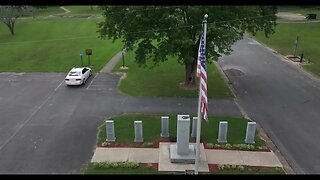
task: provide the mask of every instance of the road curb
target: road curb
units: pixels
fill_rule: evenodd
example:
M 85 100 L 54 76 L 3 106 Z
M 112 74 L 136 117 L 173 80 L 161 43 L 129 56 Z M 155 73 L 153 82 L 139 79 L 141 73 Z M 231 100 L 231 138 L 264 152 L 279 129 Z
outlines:
M 283 166 L 283 170 L 284 170 L 286 174 L 295 174 L 293 170 L 290 166 L 286 160 L 275 145 L 269 137 L 265 132 L 258 122 L 254 121 L 257 125 L 257 131 L 260 137 L 265 140 L 267 145 L 275 154 Z M 224 80 L 228 85 L 234 96 L 234 101 L 236 105 L 239 109 L 244 118 L 249 119 L 247 120 L 253 121 L 242 107 L 240 104 L 239 99 L 237 98 L 235 89 L 233 87 L 231 82 L 229 78 L 225 72 L 221 67 L 216 61 L 214 61 Z M 253 40 L 253 39 L 249 37 L 249 38 Z M 256 41 L 256 42 L 260 44 L 260 43 Z M 273 49 L 272 52 L 274 52 Z
M 247 114 L 240 104 L 239 105 L 239 101 L 236 95 L 236 92 L 232 85 L 232 84 L 228 76 L 218 63 L 215 60 L 214 62 L 216 66 L 223 78 L 225 82 L 228 86 L 234 96 L 234 101 L 239 110 L 243 117 L 250 120 L 249 116 Z

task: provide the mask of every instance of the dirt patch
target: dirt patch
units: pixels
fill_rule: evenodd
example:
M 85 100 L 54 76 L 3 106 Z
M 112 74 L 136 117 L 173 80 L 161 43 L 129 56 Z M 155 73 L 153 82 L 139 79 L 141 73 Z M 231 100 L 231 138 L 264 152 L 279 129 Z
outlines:
M 288 55 L 284 56 L 289 60 L 295 63 L 302 64 L 310 64 L 310 60 L 303 57 L 301 60 L 301 56 Z
M 217 164 L 208 164 L 209 172 L 217 172 L 219 169 Z
M 158 170 L 158 163 L 140 163 L 139 162 L 140 166 L 150 168 L 156 170 Z
M 179 85 L 179 87 L 185 90 L 195 90 L 199 87 L 198 86 L 197 84 L 191 85 L 187 84 L 187 86 L 184 82 L 180 82 Z
M 157 139 L 157 140 L 153 142 L 153 148 L 159 148 L 160 141 L 161 142 L 173 142 L 169 139 L 171 138 L 159 138 L 161 139 Z
M 277 18 L 287 20 L 306 20 L 306 16 L 305 16 L 301 14 L 296 13 L 284 12 L 280 12 L 276 14 Z

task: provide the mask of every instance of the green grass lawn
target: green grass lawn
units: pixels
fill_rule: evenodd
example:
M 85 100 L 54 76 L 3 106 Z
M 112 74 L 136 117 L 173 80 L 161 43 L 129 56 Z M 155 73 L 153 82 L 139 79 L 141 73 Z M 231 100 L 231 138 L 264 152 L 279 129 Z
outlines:
M 164 172 L 158 171 L 149 167 L 140 166 L 137 168 L 98 168 L 93 165 L 93 163 L 90 163 L 87 168 L 86 168 L 84 173 L 87 174 L 172 174 L 181 175 L 186 174 L 183 172 Z M 243 170 L 233 169 L 226 169 L 220 170 L 220 169 L 214 172 L 204 173 L 198 173 L 201 174 L 285 174 L 285 173 L 281 168 L 275 167 L 258 167 L 260 168 L 255 167 L 243 166 L 244 168 Z
M 96 24 L 99 20 L 89 19 L 29 19 L 21 22 L 17 21 L 15 29 L 15 35 L 12 36 L 7 28 L 0 28 L 0 47 L 1 51 L 0 66 L 0 71 L 19 72 L 68 72 L 72 67 L 81 66 L 80 56 L 79 55 L 80 51 L 85 51 L 85 49 L 90 48 L 93 50 L 93 54 L 90 59 L 94 72 L 99 70 L 122 48 L 122 42 L 118 41 L 114 43 L 110 40 L 101 40 L 98 36 Z M 85 66 L 87 63 L 87 58 L 85 55 L 83 59 Z
M 84 173 L 87 174 L 164 174 L 156 170 L 149 167 L 144 167 L 140 166 L 137 168 L 99 168 L 94 166 L 93 163 L 90 163 L 87 168 L 86 168 Z
M 115 126 L 116 143 L 133 143 L 134 137 L 134 121 L 139 120 L 143 121 L 143 132 L 144 142 L 152 142 L 160 138 L 161 124 L 160 115 L 153 115 L 132 114 L 117 116 L 110 118 L 110 119 L 114 120 Z M 202 121 L 201 139 L 208 143 L 217 143 L 218 133 L 219 121 L 228 121 L 228 137 L 227 139 L 229 144 L 244 144 L 246 129 L 247 124 L 248 120 L 242 118 L 220 117 L 209 117 L 209 122 Z M 177 127 L 176 122 L 176 115 L 170 115 L 169 118 L 170 139 L 176 140 L 176 131 Z M 99 127 L 98 138 L 98 145 L 104 142 L 106 138 L 106 131 L 105 124 Z M 257 135 L 255 138 L 255 146 L 265 146 L 265 141 L 261 140 Z M 190 126 L 190 131 L 191 129 L 192 121 L 191 119 Z
M 147 68 L 139 67 L 134 61 L 135 56 L 132 51 L 125 54 L 125 66 L 129 66 L 129 70 L 119 70 L 123 62 L 121 61 L 114 67 L 113 71 L 120 71 L 127 72 L 127 77 L 121 81 L 119 88 L 124 93 L 135 96 L 155 96 L 178 97 L 198 97 L 198 90 L 185 90 L 179 87 L 179 83 L 184 81 L 185 73 L 184 66 L 179 64 L 175 58 L 170 58 L 169 60 L 159 64 L 159 66 L 151 69 L 148 66 Z M 208 88 L 208 97 L 211 98 L 225 98 L 223 99 L 234 98 L 229 88 L 223 80 L 221 75 L 217 69 L 214 64 L 207 64 Z
M 96 6 L 92 6 L 93 9 L 91 11 L 91 6 L 82 6 L 78 5 L 80 6 L 64 6 L 64 7 L 72 12 L 68 13 L 69 14 L 75 14 L 92 15 L 98 15 L 102 14 L 102 11 Z
M 316 75 L 320 76 L 320 48 L 319 44 L 320 40 L 320 23 L 280 23 L 276 26 L 275 33 L 268 38 L 264 37 L 263 33 L 258 33 L 254 38 L 272 48 L 280 53 L 284 55 L 293 54 L 294 48 L 294 42 L 297 36 L 299 36 L 300 42 L 296 54 L 300 55 L 303 51 L 304 55 L 304 58 L 311 60 L 311 64 L 303 65 L 303 68 L 315 74 Z

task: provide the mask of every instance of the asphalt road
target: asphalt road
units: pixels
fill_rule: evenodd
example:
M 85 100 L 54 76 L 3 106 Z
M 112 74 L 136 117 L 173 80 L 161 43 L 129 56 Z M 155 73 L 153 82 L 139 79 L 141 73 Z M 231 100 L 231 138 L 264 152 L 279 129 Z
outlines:
M 64 85 L 63 81 L 66 73 L 0 73 L 0 173 L 11 174 L 24 173 L 41 173 L 74 174 L 81 173 L 83 169 L 90 161 L 95 149 L 97 129 L 103 122 L 107 116 L 108 117 L 125 113 L 147 113 L 168 114 L 173 113 L 196 114 L 197 108 L 197 99 L 175 98 L 143 97 L 131 97 L 118 92 L 117 85 L 121 76 L 104 73 L 95 74 L 84 86 L 78 87 L 69 87 Z M 242 116 L 239 110 L 233 100 L 215 100 L 209 99 L 209 115 L 225 115 L 237 117 Z
M 236 92 L 240 104 L 252 119 L 259 123 L 281 152 L 296 173 L 320 173 L 320 145 L 319 141 L 320 133 L 320 84 L 319 80 L 302 71 L 295 65 L 287 61 L 263 46 L 248 38 L 244 38 L 233 46 L 234 51 L 231 55 L 223 57 L 218 62 L 229 78 Z

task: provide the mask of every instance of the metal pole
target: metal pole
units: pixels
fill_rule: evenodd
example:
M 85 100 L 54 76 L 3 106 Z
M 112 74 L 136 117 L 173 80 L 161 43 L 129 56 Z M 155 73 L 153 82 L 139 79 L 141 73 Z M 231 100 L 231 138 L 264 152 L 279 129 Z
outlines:
M 80 56 L 81 60 L 82 68 L 83 66 L 83 61 L 82 56 Z
M 122 51 L 122 58 L 123 64 L 122 62 L 122 67 L 124 67 L 124 51 Z
M 299 36 L 297 36 L 295 43 L 294 53 L 294 57 L 296 57 L 296 51 L 299 41 Z
M 202 122 L 200 106 L 201 106 L 201 79 L 200 77 L 199 86 L 199 90 L 198 107 L 198 114 L 197 127 L 196 144 L 196 151 L 195 168 L 195 174 L 197 175 L 199 170 L 199 166 L 200 148 L 200 144 L 201 126 L 201 120 Z M 204 31 L 204 39 L 205 43 L 204 43 L 206 46 L 206 39 L 207 21 L 208 16 L 207 13 L 204 17 L 203 23 Z

